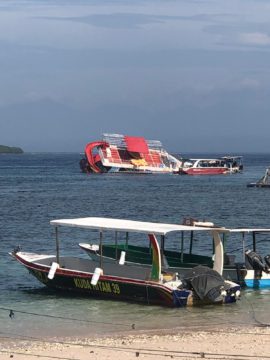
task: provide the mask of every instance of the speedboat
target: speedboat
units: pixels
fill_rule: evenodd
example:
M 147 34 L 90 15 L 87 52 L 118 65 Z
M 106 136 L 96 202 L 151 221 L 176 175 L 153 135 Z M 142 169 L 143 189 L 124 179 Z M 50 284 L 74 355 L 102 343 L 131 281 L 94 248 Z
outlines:
M 131 173 L 142 174 L 165 173 L 177 173 L 181 163 L 177 158 L 169 154 L 163 147 L 160 141 L 156 140 L 147 140 L 142 137 L 136 137 L 118 134 L 103 134 L 103 139 L 99 141 L 95 141 L 87 144 L 85 148 L 85 157 L 80 160 L 80 167 L 82 172 L 91 173 Z
M 179 170 L 179 174 L 196 175 L 216 175 L 237 173 L 243 170 L 242 157 L 240 156 L 223 156 L 225 157 L 208 159 L 203 158 L 197 159 L 183 159 L 182 164 Z
M 60 291 L 67 291 L 97 298 L 129 301 L 133 301 L 146 304 L 179 307 L 193 305 L 216 304 L 233 303 L 240 297 L 240 286 L 234 282 L 225 280 L 222 276 L 223 268 L 223 247 L 220 235 L 226 230 L 220 228 L 194 227 L 182 225 L 136 221 L 130 220 L 106 218 L 89 217 L 83 218 L 52 220 L 51 225 L 55 227 L 56 241 L 56 251 L 53 255 L 24 252 L 20 249 L 16 249 L 10 254 L 42 283 L 50 288 Z M 158 235 L 164 238 L 167 234 L 191 231 L 206 233 L 214 240 L 215 256 L 213 267 L 199 266 L 193 267 L 188 273 L 182 274 L 166 270 L 162 265 L 162 253 L 157 239 Z M 145 267 L 140 264 L 133 264 L 125 263 L 124 253 L 113 262 L 105 261 L 103 255 L 103 246 L 106 240 L 104 235 L 117 238 L 120 234 L 127 236 L 131 234 L 137 235 L 147 234 L 150 242 L 152 257 L 150 267 Z M 60 255 L 60 241 L 59 230 L 63 227 L 70 227 L 88 230 L 93 230 L 93 236 L 99 235 L 99 243 L 100 255 L 98 260 L 80 257 Z

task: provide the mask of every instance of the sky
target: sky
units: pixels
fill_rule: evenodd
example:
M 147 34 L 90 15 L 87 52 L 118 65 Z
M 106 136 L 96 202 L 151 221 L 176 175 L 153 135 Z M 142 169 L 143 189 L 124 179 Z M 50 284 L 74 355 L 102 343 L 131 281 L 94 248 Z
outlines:
M 251 152 L 269 152 L 270 114 L 270 2 L 266 0 L 112 0 L 0 0 L 0 144 L 21 147 L 27 152 L 83 152 L 85 145 L 89 142 L 102 139 L 102 133 L 116 133 L 160 140 L 168 151 L 181 153 L 200 152 L 238 153 Z

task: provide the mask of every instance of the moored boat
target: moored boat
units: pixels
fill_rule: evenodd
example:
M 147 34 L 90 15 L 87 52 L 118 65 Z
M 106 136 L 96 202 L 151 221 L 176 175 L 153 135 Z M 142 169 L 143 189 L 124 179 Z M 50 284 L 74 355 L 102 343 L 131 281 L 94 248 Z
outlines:
M 240 292 L 240 286 L 230 281 L 224 280 L 222 276 L 223 266 L 223 248 L 220 236 L 224 229 L 192 227 L 192 231 L 208 232 L 214 238 L 215 250 L 215 257 L 213 269 L 206 267 L 195 267 L 187 274 L 165 271 L 162 267 L 161 251 L 156 237 L 191 230 L 189 226 L 169 224 L 143 222 L 127 220 L 102 218 L 77 218 L 73 219 L 52 220 L 51 224 L 55 227 L 56 237 L 56 255 L 49 255 L 23 252 L 17 249 L 10 254 L 29 270 L 39 281 L 47 286 L 56 290 L 63 290 L 78 293 L 92 297 L 139 302 L 147 304 L 160 305 L 172 307 L 179 307 L 189 305 L 218 304 L 235 302 L 239 298 Z M 104 235 L 108 232 L 113 232 L 116 237 L 118 233 L 127 233 L 148 234 L 152 251 L 152 262 L 150 268 L 132 264 L 126 264 L 123 258 L 119 261 L 111 262 L 104 261 L 102 252 L 104 240 Z M 59 228 L 64 226 L 83 228 L 99 232 L 99 241 L 100 255 L 98 261 L 70 256 L 60 256 L 59 243 Z
M 136 137 L 117 134 L 103 134 L 103 139 L 99 141 L 95 141 L 87 144 L 85 148 L 85 157 L 80 160 L 80 167 L 83 172 L 90 173 L 134 173 L 138 174 L 167 173 L 177 173 L 181 163 L 177 158 L 169 154 L 163 147 L 160 141 L 156 140 L 147 140 L 142 137 Z
M 241 245 L 239 248 L 242 254 L 242 258 L 244 263 L 244 282 L 245 286 L 256 289 L 261 288 L 270 288 L 270 246 L 269 248 L 270 240 L 270 229 L 266 228 L 237 228 L 235 229 L 230 229 L 230 234 L 233 235 L 240 235 L 240 240 L 238 236 L 238 240 Z M 264 253 L 262 258 L 261 253 Z
M 220 175 L 236 173 L 243 171 L 242 156 L 225 156 L 220 158 L 206 159 L 201 158 L 199 159 L 183 159 L 182 164 L 179 171 L 179 174 L 188 175 Z
M 270 229 L 266 228 L 237 228 L 235 229 L 227 229 L 222 240 L 225 246 L 228 247 L 233 243 L 237 248 L 230 252 L 223 251 L 223 274 L 224 279 L 233 281 L 239 284 L 243 287 L 258 288 L 270 288 Z M 213 255 L 203 255 L 199 249 L 194 251 L 194 233 L 191 227 L 188 238 L 182 233 L 181 240 L 179 241 L 180 249 L 168 250 L 166 246 L 165 238 L 161 238 L 161 251 L 162 265 L 166 271 L 175 272 L 186 274 L 192 268 L 199 265 L 211 267 L 214 265 Z M 130 244 L 127 239 L 124 243 L 108 243 L 103 245 L 103 253 L 104 261 L 111 262 L 120 259 L 120 255 L 124 252 L 127 263 L 134 263 L 139 264 L 145 267 L 149 267 L 151 263 L 151 248 L 148 246 L 141 246 Z M 98 260 L 100 256 L 100 250 L 98 245 L 82 243 L 78 245 L 93 259 Z M 211 227 L 216 228 L 213 223 L 193 221 L 189 224 L 198 227 Z M 262 249 L 264 258 L 258 253 L 258 244 L 266 244 L 267 246 Z M 183 245 L 188 242 L 187 246 Z

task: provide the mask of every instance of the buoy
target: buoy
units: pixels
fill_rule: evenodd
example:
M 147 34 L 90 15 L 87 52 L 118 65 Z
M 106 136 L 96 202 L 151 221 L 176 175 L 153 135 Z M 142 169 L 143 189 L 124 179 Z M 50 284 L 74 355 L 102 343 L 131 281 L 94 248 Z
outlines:
M 48 277 L 51 281 L 54 277 L 56 271 L 59 267 L 59 264 L 55 262 L 52 262 L 52 264 L 49 271 L 48 276 Z
M 91 280 L 91 285 L 94 285 L 94 287 L 97 283 L 101 274 L 103 273 L 103 270 L 100 268 L 95 268 L 95 270 Z
M 119 265 L 124 265 L 125 261 L 125 257 L 126 253 L 125 251 L 121 251 L 120 260 L 119 261 Z

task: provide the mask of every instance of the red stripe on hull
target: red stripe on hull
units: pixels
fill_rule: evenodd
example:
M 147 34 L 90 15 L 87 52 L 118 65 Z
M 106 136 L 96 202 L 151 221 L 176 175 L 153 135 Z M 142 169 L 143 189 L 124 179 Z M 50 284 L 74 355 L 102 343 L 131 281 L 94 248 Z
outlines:
M 210 168 L 210 167 L 208 168 L 193 168 L 183 169 L 183 172 L 189 175 L 217 175 L 224 174 L 228 173 L 228 168 L 220 167 Z

